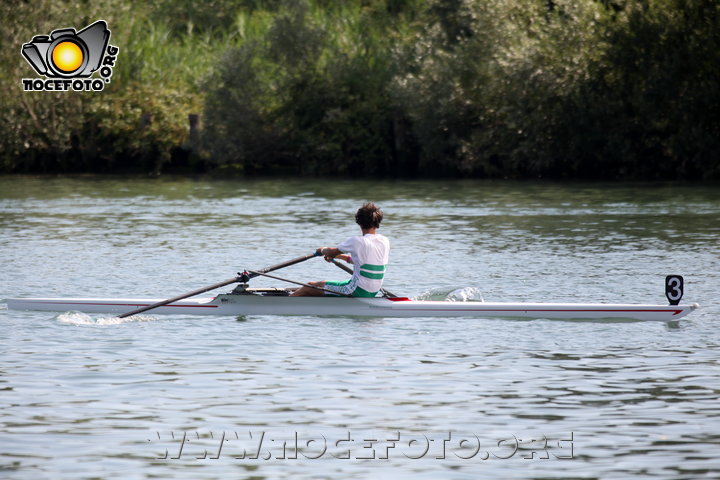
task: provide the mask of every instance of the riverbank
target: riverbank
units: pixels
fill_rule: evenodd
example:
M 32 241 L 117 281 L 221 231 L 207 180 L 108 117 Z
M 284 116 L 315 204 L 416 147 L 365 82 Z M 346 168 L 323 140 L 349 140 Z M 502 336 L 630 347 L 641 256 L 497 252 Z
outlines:
M 0 80 L 0 173 L 127 172 L 150 174 L 213 172 L 220 176 L 260 174 L 387 178 L 428 177 L 595 179 L 720 179 L 720 34 L 720 5 L 710 0 L 630 1 L 558 1 L 384 0 L 263 2 L 246 0 L 215 0 L 212 9 L 172 0 L 146 4 L 108 0 L 101 3 L 64 5 L 43 0 L 0 7 L 0 15 L 16 27 L 3 32 L 4 44 L 18 46 L 0 51 L 4 69 Z M 119 48 L 111 80 L 100 92 L 23 92 L 21 80 L 34 72 L 17 50 L 34 36 L 104 18 L 112 32 L 111 43 Z

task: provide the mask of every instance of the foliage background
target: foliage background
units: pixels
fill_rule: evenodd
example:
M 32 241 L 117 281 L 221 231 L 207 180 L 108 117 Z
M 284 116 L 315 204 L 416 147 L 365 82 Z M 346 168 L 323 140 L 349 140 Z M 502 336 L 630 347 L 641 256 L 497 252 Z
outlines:
M 720 3 L 715 0 L 329 0 L 161 0 L 157 2 L 106 0 L 65 2 L 4 0 L 0 5 L 5 27 L 0 32 L 0 88 L 0 172 L 211 172 L 217 174 L 276 174 L 371 176 L 466 176 L 511 178 L 666 179 L 720 178 Z M 70 25 L 78 29 L 104 18 L 120 51 L 112 81 L 103 92 L 23 92 L 20 79 L 36 75 L 18 51 L 31 37 Z M 199 114 L 201 129 L 189 135 L 188 114 Z

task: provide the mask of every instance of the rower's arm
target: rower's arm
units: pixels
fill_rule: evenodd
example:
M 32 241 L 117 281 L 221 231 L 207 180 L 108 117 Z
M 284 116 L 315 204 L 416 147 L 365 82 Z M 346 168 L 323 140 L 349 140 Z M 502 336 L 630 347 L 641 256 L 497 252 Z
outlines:
M 345 261 L 348 263 L 352 263 L 350 255 L 344 254 L 343 255 L 342 251 L 335 247 L 323 247 L 317 250 L 321 253 L 320 254 L 324 256 L 326 261 L 330 261 L 333 259 L 340 259 Z

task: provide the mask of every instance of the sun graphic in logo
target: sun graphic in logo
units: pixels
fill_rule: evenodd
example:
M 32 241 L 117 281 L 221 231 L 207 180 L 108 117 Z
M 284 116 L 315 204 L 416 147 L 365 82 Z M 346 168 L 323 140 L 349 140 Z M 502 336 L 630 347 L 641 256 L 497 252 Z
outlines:
M 75 43 L 71 41 L 63 41 L 55 46 L 52 53 L 52 62 L 58 69 L 66 73 L 72 73 L 83 65 L 83 53 L 80 47 Z

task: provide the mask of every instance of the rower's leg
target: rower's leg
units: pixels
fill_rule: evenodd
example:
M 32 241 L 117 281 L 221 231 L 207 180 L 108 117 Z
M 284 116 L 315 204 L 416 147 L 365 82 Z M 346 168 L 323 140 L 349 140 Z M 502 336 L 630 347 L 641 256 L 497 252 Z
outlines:
M 317 289 L 306 286 L 302 286 L 294 291 L 290 296 L 325 296 L 325 291 Z M 325 286 L 325 281 L 320 281 L 316 282 L 308 282 L 308 284 L 322 288 L 326 287 Z

